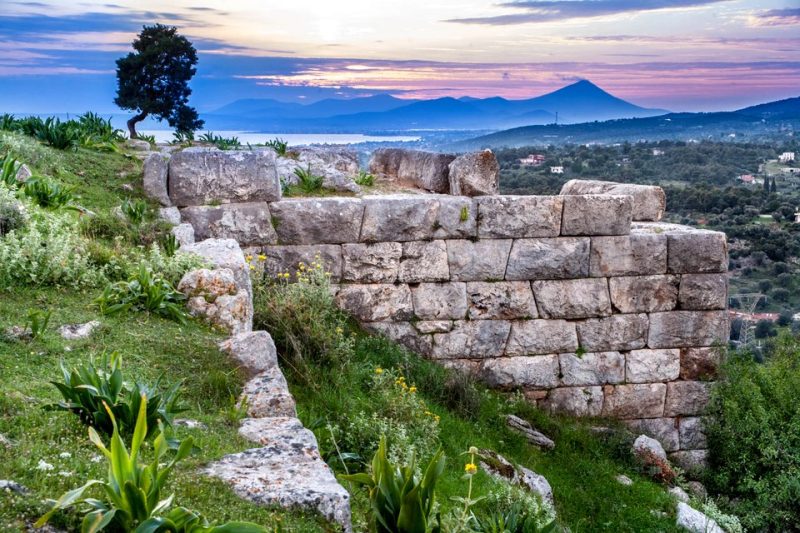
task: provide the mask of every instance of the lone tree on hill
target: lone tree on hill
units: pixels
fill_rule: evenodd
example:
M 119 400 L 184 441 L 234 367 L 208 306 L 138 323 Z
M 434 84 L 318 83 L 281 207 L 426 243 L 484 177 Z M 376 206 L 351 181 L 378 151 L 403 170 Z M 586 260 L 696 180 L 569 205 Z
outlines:
M 138 137 L 135 128 L 137 123 L 152 115 L 161 120 L 167 120 L 170 126 L 181 132 L 192 132 L 203 127 L 204 122 L 198 118 L 198 112 L 187 104 L 191 91 L 187 84 L 196 72 L 197 56 L 196 50 L 190 41 L 176 32 L 178 28 L 157 24 L 153 26 L 145 26 L 132 45 L 135 51 L 117 60 L 117 96 L 113 102 L 121 108 L 137 112 L 127 123 L 131 139 Z

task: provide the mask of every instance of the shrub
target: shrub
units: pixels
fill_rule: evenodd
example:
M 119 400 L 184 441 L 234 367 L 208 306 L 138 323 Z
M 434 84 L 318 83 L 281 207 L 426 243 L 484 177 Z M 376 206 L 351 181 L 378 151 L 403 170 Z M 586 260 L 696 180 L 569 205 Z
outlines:
M 57 118 L 50 117 L 35 126 L 34 135 L 38 140 L 47 144 L 54 148 L 63 150 L 75 148 L 78 142 L 79 134 L 79 129 L 74 121 L 67 121 L 63 122 Z
M 18 188 L 20 184 L 17 179 L 17 174 L 21 165 L 19 164 L 17 160 L 6 154 L 0 161 L 0 184 L 4 184 L 8 188 L 12 190 Z
M 115 422 L 123 433 L 134 430 L 136 418 L 143 397 L 147 398 L 144 408 L 146 421 L 151 432 L 160 424 L 171 425 L 174 415 L 186 410 L 179 407 L 179 382 L 161 391 L 160 380 L 152 386 L 136 383 L 131 384 L 124 381 L 122 371 L 122 357 L 116 352 L 110 356 L 104 355 L 99 366 L 95 365 L 93 359 L 69 371 L 61 362 L 63 382 L 51 381 L 63 397 L 63 401 L 48 406 L 49 409 L 69 411 L 79 416 L 82 422 L 106 434 L 114 432 Z
M 711 488 L 729 498 L 726 509 L 739 516 L 745 528 L 756 530 L 790 530 L 800 522 L 800 508 L 797 504 L 800 499 L 800 404 L 797 400 L 797 392 L 800 388 L 800 360 L 796 341 L 788 337 L 777 340 L 773 356 L 762 364 L 755 363 L 751 357 L 731 355 L 722 367 L 722 378 L 713 389 L 706 431 L 709 444 L 710 467 L 708 482 Z
M 143 200 L 126 200 L 122 202 L 120 209 L 129 221 L 135 225 L 139 225 L 144 219 L 147 213 L 147 203 Z
M 359 171 L 358 175 L 355 179 L 355 183 L 361 186 L 365 186 L 369 187 L 374 186 L 375 178 L 373 174 L 363 171 Z
M 199 137 L 199 141 L 212 144 L 221 150 L 232 150 L 241 148 L 241 143 L 237 137 L 226 138 L 215 134 L 212 132 L 207 132 Z
M 26 213 L 22 204 L 10 198 L 4 198 L 0 192 L 0 238 L 13 231 L 24 227 L 27 221 Z
M 42 208 L 56 209 L 70 206 L 74 198 L 71 190 L 49 179 L 42 177 L 33 177 L 24 182 L 23 189 L 25 195 L 33 200 Z
M 177 450 L 171 460 L 167 458 L 170 447 L 162 429 L 154 441 L 152 461 L 146 465 L 140 463 L 140 451 L 148 430 L 146 412 L 147 396 L 141 395 L 129 452 L 120 435 L 113 413 L 108 410 L 113 429 L 110 446 L 106 447 L 94 428 L 89 428 L 89 439 L 102 453 L 109 464 L 107 480 L 89 480 L 83 486 L 64 493 L 53 505 L 50 511 L 36 521 L 36 527 L 43 527 L 56 512 L 80 505 L 84 505 L 84 516 L 82 530 L 87 532 L 105 530 L 118 531 L 194 533 L 263 533 L 266 529 L 255 524 L 236 522 L 214 527 L 198 513 L 181 507 L 173 507 L 174 494 L 162 499 L 161 493 L 165 489 L 168 477 L 178 462 L 189 456 L 193 447 L 193 439 L 189 437 L 177 445 Z M 89 498 L 83 495 L 94 485 L 102 486 L 101 499 Z
M 310 167 L 304 169 L 297 167 L 294 172 L 298 179 L 298 184 L 301 190 L 306 194 L 310 194 L 321 190 L 325 177 L 316 175 L 311 172 Z
M 480 508 L 475 512 L 474 528 L 477 533 L 547 533 L 559 531 L 555 517 L 555 512 L 543 504 L 540 498 L 526 490 L 502 481 L 480 503 Z
M 32 309 L 28 311 L 26 325 L 26 329 L 30 331 L 31 337 L 34 341 L 35 340 L 42 336 L 46 332 L 51 316 L 51 311 L 44 311 Z
M 95 301 L 103 314 L 112 315 L 132 310 L 150 312 L 185 324 L 187 316 L 182 304 L 185 299 L 184 295 L 174 289 L 172 284 L 159 275 L 154 275 L 151 270 L 140 264 L 137 274 L 128 280 L 109 284 L 102 293 Z
M 288 144 L 285 140 L 278 138 L 265 142 L 265 146 L 273 149 L 278 155 L 283 156 L 287 156 Z

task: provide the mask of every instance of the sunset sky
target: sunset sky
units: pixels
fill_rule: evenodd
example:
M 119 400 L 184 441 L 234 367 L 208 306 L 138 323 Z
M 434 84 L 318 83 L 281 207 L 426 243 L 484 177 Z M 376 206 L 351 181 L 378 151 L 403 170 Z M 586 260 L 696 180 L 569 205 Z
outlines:
M 588 79 L 616 95 L 640 105 L 675 110 L 721 110 L 800 95 L 800 0 L 279 0 L 176 1 L 112 0 L 108 3 L 55 0 L 19 1 L 0 0 L 0 112 L 48 112 L 113 111 L 115 59 L 130 51 L 130 42 L 143 25 L 159 22 L 178 26 L 195 44 L 201 55 L 191 103 L 206 112 L 239 98 L 267 97 L 308 103 L 325 97 L 348 97 L 387 92 L 406 99 L 461 95 L 527 98 L 551 91 L 578 79 Z

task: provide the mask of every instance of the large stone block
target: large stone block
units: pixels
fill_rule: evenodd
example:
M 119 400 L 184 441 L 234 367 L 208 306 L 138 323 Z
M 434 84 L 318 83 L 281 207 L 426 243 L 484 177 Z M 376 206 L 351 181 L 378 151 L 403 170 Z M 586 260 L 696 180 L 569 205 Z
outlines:
M 397 280 L 402 250 L 402 243 L 388 242 L 365 244 L 342 244 L 342 281 L 366 283 L 392 283 Z
M 481 281 L 502 280 L 505 276 L 508 257 L 513 242 L 509 239 L 493 239 L 480 241 L 458 240 L 446 240 L 450 276 L 452 281 Z
M 450 188 L 448 165 L 455 159 L 454 155 L 394 148 L 383 148 L 374 151 L 369 163 L 369 169 L 372 174 L 402 186 L 410 186 L 420 188 L 431 192 L 448 193 Z
M 469 318 L 473 320 L 486 319 L 525 319 L 538 318 L 538 313 L 529 282 L 469 282 L 466 286 L 469 309 Z
M 537 237 L 558 237 L 560 232 L 563 200 L 553 196 L 491 196 L 477 199 L 479 216 L 478 231 L 478 238 L 514 238 Z
M 365 322 L 396 321 L 409 321 L 413 316 L 413 308 L 411 292 L 407 285 L 372 284 L 372 285 L 342 285 L 335 298 L 337 305 L 350 313 L 358 320 Z
M 702 449 L 707 448 L 707 441 L 704 426 L 704 419 L 701 417 L 685 417 L 680 419 L 680 448 L 685 450 Z
M 663 274 L 667 272 L 667 236 L 654 233 L 633 233 L 627 236 L 593 237 L 591 242 L 590 273 L 592 277 L 619 276 L 629 276 Z
M 668 246 L 668 269 L 670 273 L 727 273 L 728 267 L 727 239 L 725 234 L 721 232 L 702 230 L 667 232 Z
M 637 434 L 644 434 L 659 441 L 666 452 L 672 452 L 680 449 L 680 441 L 678 425 L 678 420 L 674 418 L 651 418 L 649 419 L 637 419 L 625 421 L 625 425 L 633 432 Z
M 387 195 L 385 196 L 368 196 L 363 199 L 365 210 L 361 230 L 360 241 L 365 242 L 400 241 L 430 240 L 437 226 L 439 203 L 435 196 L 427 195 Z
M 432 357 L 439 359 L 462 358 L 487 358 L 498 357 L 503 354 L 510 329 L 510 323 L 506 321 L 483 320 L 479 321 L 457 321 L 450 332 L 434 334 L 434 343 Z
M 667 384 L 667 390 L 665 410 L 665 416 L 694 416 L 703 414 L 710 397 L 710 390 L 711 384 L 707 382 L 691 381 L 676 381 Z
M 625 357 L 617 351 L 606 352 L 586 353 L 579 356 L 575 354 L 563 353 L 559 355 L 561 379 L 561 384 L 567 386 L 583 386 L 613 384 L 625 382 Z
M 449 165 L 449 176 L 450 194 L 456 196 L 475 196 L 492 195 L 497 194 L 499 170 L 499 164 L 494 154 L 489 149 L 484 151 L 463 154 L 455 158 Z
M 681 276 L 679 300 L 681 310 L 715 310 L 727 308 L 728 292 L 728 285 L 727 274 L 685 274 Z
M 402 345 L 413 352 L 426 356 L 430 356 L 432 349 L 432 336 L 423 334 L 409 322 L 370 322 L 365 324 L 365 328 L 374 333 L 380 334 Z
M 433 321 L 418 320 L 413 323 L 416 330 L 423 334 L 436 333 L 443 333 L 451 331 L 454 327 L 454 322 L 451 320 L 431 320 Z
M 650 313 L 650 327 L 647 345 L 651 348 L 694 347 L 701 347 L 727 343 L 729 335 L 728 318 L 726 311 L 673 311 L 661 313 Z
M 682 450 L 669 454 L 669 460 L 693 477 L 701 475 L 703 470 L 708 467 L 708 450 Z M 705 533 L 722 533 L 725 531 L 717 526 L 716 522 L 702 515 L 706 520 L 695 526 L 697 528 L 691 530 Z M 679 513 L 681 505 L 689 509 L 687 505 L 679 502 Z M 679 523 L 681 523 L 680 516 Z
M 440 240 L 432 241 L 415 241 L 402 243 L 402 252 L 397 279 L 402 283 L 411 283 L 445 281 L 450 279 L 446 241 Z
M 226 151 L 190 148 L 173 154 L 169 163 L 169 195 L 172 203 L 180 207 L 221 203 L 230 203 L 279 200 L 281 196 L 281 188 L 276 172 L 274 151 Z
M 562 186 L 560 194 L 565 195 L 603 194 L 618 195 L 628 195 L 632 197 L 632 219 L 636 221 L 657 221 L 661 219 L 666 208 L 666 195 L 661 187 L 643 185 L 592 180 L 571 180 Z
M 667 385 L 662 383 L 655 384 L 642 384 L 608 385 L 604 387 L 603 416 L 613 417 L 622 419 L 643 418 L 656 418 L 664 416 L 664 407 Z
M 227 268 L 232 271 L 238 288 L 246 290 L 248 294 L 252 294 L 252 285 L 249 268 L 239 244 L 234 239 L 207 239 L 199 242 L 188 244 L 182 244 L 179 253 L 195 254 L 214 267 L 221 269 Z
M 358 198 L 300 198 L 296 199 L 286 199 L 270 204 L 272 221 L 280 243 L 286 245 L 351 243 L 359 241 L 362 220 L 364 212 L 364 204 Z
M 627 235 L 630 231 L 632 208 L 632 198 L 628 196 L 602 195 L 580 195 L 578 196 L 564 196 L 563 215 L 561 231 L 561 235 Z
M 278 156 L 276 163 L 279 179 L 288 184 L 296 184 L 300 181 L 295 171 L 299 168 L 310 172 L 323 178 L 322 187 L 333 190 L 359 193 L 361 189 L 354 181 L 360 170 L 358 155 L 356 151 L 346 147 L 338 146 L 311 146 L 307 147 L 293 147 L 288 154 L 292 156 Z
M 684 380 L 698 380 L 702 381 L 713 379 L 717 376 L 719 366 L 722 360 L 723 354 L 722 348 L 716 347 L 706 347 L 702 348 L 685 348 L 680 350 L 680 378 Z
M 564 352 L 575 352 L 579 347 L 574 323 L 563 320 L 525 320 L 512 322 L 511 331 L 506 348 L 506 356 L 522 356 L 527 355 L 550 354 Z
M 557 355 L 541 355 L 529 357 L 507 357 L 484 360 L 479 371 L 479 376 L 489 387 L 501 389 L 530 388 L 545 389 L 554 387 L 558 384 L 559 364 Z
M 646 349 L 642 350 L 633 350 L 626 355 L 626 378 L 629 383 L 649 383 L 675 380 L 679 377 L 680 365 L 680 349 L 667 349 L 653 350 Z
M 588 275 L 589 263 L 590 240 L 586 238 L 560 238 L 520 239 L 515 239 L 509 257 L 506 273 L 506 279 L 511 280 L 564 279 L 584 277 Z
M 252 202 L 248 203 L 224 204 L 217 206 L 192 206 L 181 209 L 181 218 L 193 226 L 196 240 L 203 240 L 209 238 L 235 239 L 241 246 L 250 246 L 276 244 L 277 236 L 271 224 L 270 211 L 267 202 Z
M 467 197 L 445 196 L 438 196 L 439 210 L 437 219 L 434 225 L 433 239 L 474 239 L 477 235 L 477 225 L 478 211 L 475 200 Z
M 611 314 L 611 307 L 606 279 L 576 279 L 569 280 L 533 281 L 532 286 L 540 316 L 544 318 L 562 318 L 571 319 L 607 316 Z
M 143 161 L 143 188 L 146 195 L 163 206 L 168 207 L 172 205 L 168 192 L 168 176 L 169 160 L 170 156 L 168 154 L 152 153 Z
M 289 246 L 277 245 L 264 247 L 263 252 L 267 258 L 264 264 L 265 275 L 273 277 L 280 273 L 290 273 L 294 277 L 300 263 L 308 265 L 316 261 L 320 262 L 326 271 L 331 273 L 331 281 L 337 283 L 341 280 L 342 268 L 342 254 L 340 245 L 305 245 Z
M 269 333 L 265 331 L 249 331 L 229 338 L 219 344 L 220 349 L 228 354 L 236 364 L 237 368 L 242 369 L 249 378 L 258 374 L 278 367 L 278 361 L 277 350 L 273 340 Z
M 546 398 L 539 403 L 542 407 L 552 413 L 560 413 L 580 417 L 597 417 L 602 415 L 604 399 L 603 387 L 599 386 L 591 386 L 589 387 L 574 387 L 558 388 L 550 390 Z
M 459 282 L 449 283 L 424 283 L 412 288 L 412 298 L 416 317 L 422 320 L 435 320 L 464 319 L 467 312 L 467 303 L 466 284 Z
M 670 311 L 676 308 L 678 298 L 679 276 L 652 275 L 646 276 L 614 277 L 609 279 L 609 289 L 613 307 L 623 313 L 654 312 Z
M 642 348 L 646 345 L 648 333 L 648 318 L 646 314 L 621 314 L 602 318 L 590 319 L 577 323 L 577 332 L 580 346 L 584 349 L 590 351 L 627 350 Z

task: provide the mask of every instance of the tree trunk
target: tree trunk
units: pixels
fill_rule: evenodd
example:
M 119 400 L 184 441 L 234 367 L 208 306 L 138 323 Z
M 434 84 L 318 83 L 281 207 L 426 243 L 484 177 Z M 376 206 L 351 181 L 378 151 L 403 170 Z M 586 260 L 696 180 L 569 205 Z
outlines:
M 127 126 L 129 130 L 129 135 L 131 139 L 135 139 L 139 137 L 135 129 L 135 124 L 143 120 L 148 116 L 148 112 L 141 112 L 127 121 Z

